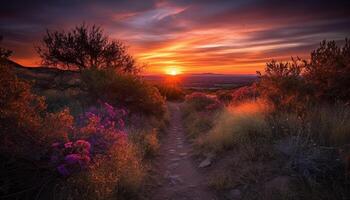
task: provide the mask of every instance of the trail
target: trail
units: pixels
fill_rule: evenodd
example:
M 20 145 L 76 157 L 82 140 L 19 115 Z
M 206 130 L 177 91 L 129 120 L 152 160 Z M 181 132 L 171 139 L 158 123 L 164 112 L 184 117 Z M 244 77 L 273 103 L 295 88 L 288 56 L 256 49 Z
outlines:
M 192 153 L 192 149 L 191 145 L 187 143 L 181 119 L 180 103 L 170 103 L 170 108 L 171 116 L 167 134 L 163 139 L 158 162 L 159 166 L 158 173 L 161 173 L 161 182 L 152 199 L 159 200 L 215 200 L 214 196 L 210 192 L 206 185 L 205 175 L 198 172 L 198 169 L 191 157 Z

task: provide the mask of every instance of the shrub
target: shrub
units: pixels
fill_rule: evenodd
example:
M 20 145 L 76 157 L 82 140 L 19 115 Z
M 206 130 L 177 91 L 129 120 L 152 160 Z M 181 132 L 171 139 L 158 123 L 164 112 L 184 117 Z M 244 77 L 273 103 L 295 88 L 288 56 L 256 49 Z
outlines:
M 168 100 L 172 101 L 183 100 L 185 96 L 184 90 L 180 88 L 180 87 L 176 85 L 172 85 L 164 83 L 162 84 L 158 84 L 154 86 L 159 90 L 160 94 L 166 98 Z
M 196 111 L 198 112 L 199 111 L 211 110 L 218 109 L 223 106 L 215 97 L 208 96 L 207 94 L 198 92 L 195 92 L 191 94 L 186 96 L 186 104 L 190 107 L 191 107 Z
M 238 103 L 244 101 L 255 100 L 257 97 L 257 89 L 255 84 L 254 84 L 250 86 L 245 86 L 241 87 L 236 90 L 234 90 L 232 94 L 232 98 L 231 101 L 235 103 Z
M 293 59 L 292 62 L 281 62 L 279 63 L 274 60 L 267 64 L 264 75 L 259 72 L 258 71 L 259 81 L 257 84 L 257 89 L 262 98 L 266 99 L 268 103 L 272 105 L 277 112 L 293 112 L 297 113 L 301 115 L 304 114 L 306 108 L 308 103 L 311 98 L 310 91 L 301 75 L 304 64 L 302 61 Z
M 51 164 L 56 167 L 59 174 L 67 178 L 68 189 L 68 194 L 76 198 L 81 197 L 81 192 L 84 192 L 84 198 L 89 199 L 109 199 L 118 197 L 120 195 L 134 194 L 141 185 L 144 173 L 141 161 L 141 156 L 138 151 L 136 146 L 130 142 L 124 123 L 127 112 L 123 109 L 118 109 L 106 103 L 101 103 L 94 107 L 89 108 L 80 118 L 75 127 L 73 134 L 69 135 L 69 140 L 64 143 L 54 143 L 51 158 Z M 67 187 L 63 184 L 63 188 Z
M 36 95 L 31 92 L 31 86 L 27 83 L 18 79 L 7 67 L 1 67 L 0 70 L 0 120 L 0 134 L 1 152 L 11 152 L 12 155 L 23 157 L 36 157 L 37 159 L 44 155 L 52 142 L 59 138 L 63 141 L 66 136 L 66 134 L 71 124 L 71 120 L 70 116 L 64 117 L 57 117 L 60 116 L 70 115 L 67 110 L 62 113 L 48 114 L 46 112 L 46 106 L 43 98 Z M 51 127 L 55 127 L 55 131 L 52 131 Z M 55 121 L 51 119 L 56 118 Z
M 226 105 L 230 103 L 231 102 L 233 98 L 232 96 L 232 92 L 231 90 L 225 91 L 220 90 L 216 92 L 216 97 L 217 95 L 218 100 Z
M 341 101 L 350 101 L 350 90 L 348 86 L 350 83 L 350 40 L 345 38 L 345 43 L 342 47 L 338 46 L 335 41 L 323 41 L 318 48 L 311 53 L 310 61 L 306 64 L 305 68 L 305 72 L 304 76 L 307 83 L 311 85 L 315 94 L 316 98 L 320 101 L 332 102 Z
M 184 105 L 182 109 L 183 111 L 184 125 L 187 133 L 190 138 L 194 139 L 201 135 L 206 134 L 212 127 L 213 121 L 216 116 L 223 108 L 224 104 L 219 101 L 214 97 L 209 96 L 204 93 L 195 92 L 186 96 L 186 100 Z
M 136 113 L 142 113 L 147 115 L 151 115 L 161 117 L 165 114 L 166 110 L 165 101 L 157 89 L 136 76 L 128 74 L 118 74 L 113 71 L 109 70 L 100 70 L 93 69 L 89 70 L 85 70 L 82 75 L 82 78 L 84 82 L 88 92 L 94 101 L 101 100 L 109 103 L 115 106 L 124 106 L 128 108 L 131 112 Z

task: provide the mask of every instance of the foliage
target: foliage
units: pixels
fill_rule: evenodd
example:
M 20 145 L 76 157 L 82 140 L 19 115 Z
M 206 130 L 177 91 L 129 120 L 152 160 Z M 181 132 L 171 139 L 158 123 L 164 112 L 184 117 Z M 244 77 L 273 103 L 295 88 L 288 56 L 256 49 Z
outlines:
M 323 41 L 318 48 L 311 53 L 311 57 L 309 62 L 305 66 L 305 79 L 308 84 L 312 85 L 315 95 L 318 100 L 335 102 L 336 101 L 350 101 L 350 90 L 348 86 L 350 83 L 350 40 L 345 38 L 345 44 L 341 47 L 337 45 L 335 41 Z
M 266 99 L 268 103 L 272 105 L 277 112 L 295 112 L 303 115 L 310 98 L 310 92 L 305 81 L 301 76 L 302 70 L 304 66 L 304 62 L 303 62 L 298 59 L 297 60 L 293 59 L 292 62 L 280 62 L 272 61 L 267 63 L 264 74 L 259 73 L 258 71 L 259 81 L 257 84 L 257 89 L 262 98 Z
M 7 59 L 12 53 L 13 52 L 9 50 L 4 48 L 0 47 L 0 59 Z M 0 34 L 0 44 L 3 38 Z
M 204 111 L 215 110 L 220 109 L 223 105 L 214 97 L 208 96 L 207 94 L 199 92 L 194 92 L 191 94 L 186 96 L 186 104 L 190 107 L 191 107 L 196 111 Z
M 112 41 L 106 36 L 101 28 L 95 25 L 91 27 L 84 25 L 77 26 L 73 29 L 67 32 L 63 31 L 47 31 L 42 41 L 42 46 L 37 47 L 37 51 L 41 58 L 44 65 L 53 66 L 57 66 L 61 68 L 82 70 L 92 68 L 101 69 L 110 68 L 119 72 L 136 73 L 139 69 L 135 64 L 135 60 L 127 53 L 126 48 L 120 41 Z
M 216 116 L 221 110 L 223 107 L 225 105 L 214 97 L 206 95 L 208 94 L 198 92 L 194 92 L 193 94 L 187 95 L 185 99 L 185 103 L 182 109 L 183 111 L 184 125 L 187 133 L 190 138 L 195 139 L 199 136 L 204 134 L 211 129 L 213 125 L 213 121 Z
M 77 199 L 94 199 L 109 198 L 128 195 L 129 193 L 136 194 L 143 180 L 144 172 L 138 148 L 130 141 L 125 131 L 125 119 L 127 111 L 123 109 L 118 109 L 106 103 L 100 103 L 95 107 L 91 107 L 75 121 L 67 109 L 54 113 L 47 113 L 44 99 L 31 93 L 31 88 L 29 84 L 20 80 L 7 68 L 1 66 L 0 77 L 0 110 L 1 114 L 0 123 L 1 130 L 0 151 L 0 156 L 6 165 L 1 165 L 0 169 L 4 182 L 0 183 L 2 188 L 9 188 L 1 191 L 1 196 L 10 194 L 19 198 L 23 195 L 37 195 L 38 199 L 42 195 L 40 191 L 44 188 L 53 186 L 42 184 L 50 182 L 56 185 L 54 195 L 58 190 L 62 199 L 72 198 Z M 153 136 L 146 136 L 147 140 L 153 145 Z M 27 191 L 28 184 L 24 177 L 30 181 L 32 189 Z M 16 194 L 20 189 L 25 192 Z M 16 174 L 11 173 L 15 168 Z
M 234 103 L 238 103 L 244 101 L 254 100 L 256 99 L 258 95 L 257 94 L 257 89 L 255 84 L 254 84 L 250 86 L 245 86 L 241 87 L 234 91 L 233 90 L 232 97 L 232 102 Z
M 11 152 L 15 155 L 30 156 L 38 156 L 44 153 L 39 147 L 46 146 L 48 145 L 49 140 L 53 135 L 45 131 L 42 126 L 45 117 L 44 114 L 46 106 L 43 98 L 35 95 L 31 92 L 31 88 L 29 84 L 20 80 L 6 67 L 0 67 L 0 127 L 1 133 L 0 138 L 2 151 Z
M 147 115 L 151 115 L 161 117 L 165 114 L 166 110 L 165 103 L 165 99 L 161 95 L 157 89 L 136 76 L 128 74 L 118 74 L 110 70 L 101 70 L 91 69 L 83 71 L 82 77 L 88 92 L 90 96 L 94 101 L 99 100 L 107 102 L 113 105 L 124 106 L 128 108 L 131 112 L 136 113 L 142 113 Z
M 232 95 L 232 91 L 230 90 L 226 91 L 228 90 L 220 90 L 216 92 L 216 97 L 217 95 L 218 100 L 226 105 L 230 103 L 231 102 L 233 98 Z
M 341 47 L 337 46 L 336 41 L 323 41 L 318 48 L 311 53 L 310 60 L 292 59 L 292 62 L 277 62 L 273 60 L 266 65 L 264 74 L 258 72 L 259 80 L 257 87 L 259 94 L 275 107 L 277 112 L 294 112 L 304 116 L 307 107 L 315 103 L 333 103 L 339 101 L 345 102 L 349 101 L 349 97 L 350 92 L 347 85 L 350 85 L 349 79 L 350 73 L 349 61 L 350 53 L 350 43 L 348 39 L 345 39 L 345 44 Z
M 176 85 L 171 85 L 164 83 L 162 84 L 158 84 L 154 86 L 159 90 L 160 94 L 166 98 L 166 99 L 171 101 L 182 100 L 184 99 L 185 95 L 184 91 L 178 86 Z

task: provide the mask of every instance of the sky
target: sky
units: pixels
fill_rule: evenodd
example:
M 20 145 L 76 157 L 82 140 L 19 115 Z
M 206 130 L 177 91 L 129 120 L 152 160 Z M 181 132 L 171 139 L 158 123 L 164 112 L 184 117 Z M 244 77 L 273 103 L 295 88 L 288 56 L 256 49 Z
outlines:
M 130 53 L 135 57 L 138 63 L 147 65 L 143 73 L 150 74 L 157 74 L 167 72 L 173 68 L 184 73 L 254 74 L 258 70 L 262 70 L 266 62 L 272 59 L 283 61 L 288 59 L 292 56 L 307 58 L 310 52 L 323 40 L 335 40 L 340 42 L 346 37 L 350 37 L 350 0 L 319 1 L 315 0 L 293 0 L 288 1 L 278 0 L 135 0 L 102 0 L 98 1 L 80 0 L 58 0 L 54 1 L 42 0 L 23 1 L 9 0 L 0 0 L 0 34 L 5 38 L 2 45 L 14 51 L 11 59 L 25 66 L 40 66 L 40 59 L 35 51 L 34 46 L 39 44 L 46 30 L 66 30 L 83 23 L 90 25 L 95 24 L 101 26 L 111 39 L 120 40 L 126 44 Z

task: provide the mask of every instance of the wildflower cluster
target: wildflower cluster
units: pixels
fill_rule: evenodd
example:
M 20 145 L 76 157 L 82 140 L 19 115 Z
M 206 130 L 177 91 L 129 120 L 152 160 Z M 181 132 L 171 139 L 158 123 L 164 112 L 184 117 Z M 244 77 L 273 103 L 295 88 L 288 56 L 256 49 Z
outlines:
M 69 141 L 65 143 L 55 143 L 52 145 L 53 151 L 51 158 L 51 162 L 57 169 L 60 174 L 64 176 L 67 176 L 87 168 L 91 160 L 98 155 L 103 155 L 108 154 L 110 148 L 117 143 L 118 140 L 127 136 L 124 130 L 125 125 L 124 123 L 124 119 L 127 113 L 124 109 L 117 109 L 107 103 L 100 103 L 99 107 L 92 107 L 86 112 L 80 116 L 76 126 L 73 131 L 73 134 L 69 137 Z
M 86 169 L 91 159 L 90 154 L 91 146 L 89 142 L 84 140 L 78 140 L 74 142 L 68 142 L 63 144 L 61 143 L 56 143 L 52 144 L 53 152 L 51 158 L 51 163 L 56 166 L 59 173 L 64 176 L 67 176 L 75 172 L 77 172 L 83 169 Z

